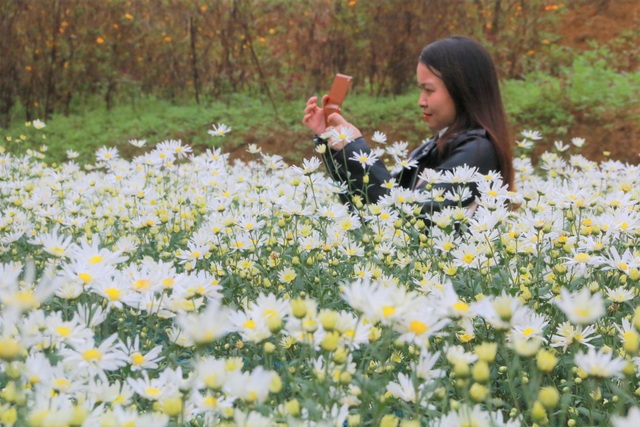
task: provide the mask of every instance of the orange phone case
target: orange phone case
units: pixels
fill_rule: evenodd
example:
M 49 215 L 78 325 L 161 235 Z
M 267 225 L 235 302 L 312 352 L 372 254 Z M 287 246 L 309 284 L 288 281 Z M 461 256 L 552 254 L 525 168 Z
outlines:
M 351 85 L 352 76 L 350 76 L 338 73 L 335 77 L 329 93 L 327 102 L 323 107 L 325 122 L 328 126 L 328 116 L 335 112 L 340 113 L 340 109 Z

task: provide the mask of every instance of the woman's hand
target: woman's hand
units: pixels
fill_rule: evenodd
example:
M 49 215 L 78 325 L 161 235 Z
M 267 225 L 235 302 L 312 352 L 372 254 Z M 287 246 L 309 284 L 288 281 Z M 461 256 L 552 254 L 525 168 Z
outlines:
M 346 121 L 342 115 L 338 113 L 332 113 L 327 119 L 329 127 L 325 121 L 324 110 L 317 105 L 318 98 L 314 96 L 307 101 L 304 112 L 305 114 L 303 118 L 302 123 L 307 126 L 317 135 L 329 135 L 328 146 L 334 150 L 341 150 L 344 146 L 362 135 L 358 128 Z M 322 100 L 323 106 L 328 102 L 328 95 L 325 95 Z
M 307 102 L 304 111 L 304 115 L 302 123 L 308 127 L 317 135 L 322 135 L 326 130 L 326 126 L 324 114 L 323 109 L 317 105 L 318 98 L 316 96 L 312 96 Z M 328 94 L 323 97 L 323 105 L 327 102 L 328 98 Z

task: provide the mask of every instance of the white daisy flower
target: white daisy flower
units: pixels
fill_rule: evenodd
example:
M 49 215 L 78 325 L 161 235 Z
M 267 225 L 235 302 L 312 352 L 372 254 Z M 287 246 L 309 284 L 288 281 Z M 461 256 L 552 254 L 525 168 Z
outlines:
M 215 137 L 218 136 L 223 136 L 230 132 L 231 128 L 224 124 L 220 123 L 216 126 L 217 125 L 212 125 L 213 129 L 208 131 L 208 134 Z

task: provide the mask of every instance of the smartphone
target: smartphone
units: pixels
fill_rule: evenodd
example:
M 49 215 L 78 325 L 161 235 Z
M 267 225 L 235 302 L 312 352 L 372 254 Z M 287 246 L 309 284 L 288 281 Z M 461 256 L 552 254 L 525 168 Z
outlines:
M 328 116 L 336 112 L 340 113 L 341 106 L 351 85 L 352 76 L 350 76 L 338 73 L 335 77 L 325 105 L 323 105 L 323 110 L 325 118 L 325 122 L 328 127 Z

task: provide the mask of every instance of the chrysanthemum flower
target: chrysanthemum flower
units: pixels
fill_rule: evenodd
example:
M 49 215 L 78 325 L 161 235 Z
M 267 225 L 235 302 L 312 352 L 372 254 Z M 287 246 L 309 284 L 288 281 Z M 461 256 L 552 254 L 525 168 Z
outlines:
M 97 346 L 92 340 L 74 343 L 72 347 L 68 347 L 60 349 L 60 354 L 63 358 L 62 362 L 75 365 L 80 369 L 86 370 L 89 375 L 96 375 L 102 378 L 106 378 L 106 371 L 114 371 L 126 365 L 127 356 L 121 349 L 117 333 L 110 336 Z
M 594 322 L 600 318 L 605 312 L 604 302 L 600 293 L 596 293 L 592 295 L 588 288 L 586 287 L 575 293 L 571 293 L 565 288 L 561 289 L 559 299 L 554 300 L 556 304 L 565 314 L 571 323 L 578 324 L 589 324 Z
M 587 353 L 582 352 L 575 355 L 575 363 L 577 367 L 582 369 L 590 376 L 598 378 L 607 378 L 615 376 L 621 376 L 623 371 L 627 364 L 627 361 L 621 358 L 616 357 L 610 352 L 606 352 L 601 349 L 596 351 L 594 348 L 589 348 Z
M 212 130 L 208 130 L 208 134 L 215 137 L 216 136 L 223 136 L 230 132 L 232 128 L 222 123 L 217 124 L 219 125 L 212 125 Z

